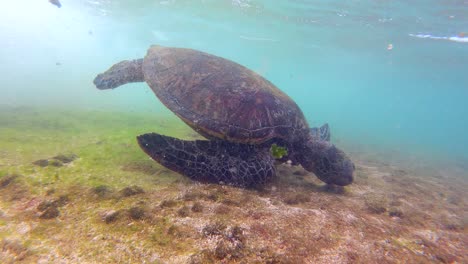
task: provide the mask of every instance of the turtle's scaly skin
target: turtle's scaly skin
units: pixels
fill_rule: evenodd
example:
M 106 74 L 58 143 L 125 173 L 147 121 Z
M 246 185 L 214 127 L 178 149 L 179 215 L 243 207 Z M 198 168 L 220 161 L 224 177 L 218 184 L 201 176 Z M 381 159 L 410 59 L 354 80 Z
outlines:
M 235 143 L 231 143 L 227 141 L 215 140 L 210 141 L 206 140 L 187 141 L 152 133 L 137 136 L 140 147 L 152 158 L 164 166 L 197 181 L 229 184 L 233 184 L 239 186 L 250 186 L 261 185 L 267 182 L 275 175 L 274 160 L 268 150 L 264 148 L 258 148 L 253 145 Z
M 158 46 L 152 46 L 148 51 L 143 64 L 144 78 L 162 102 L 192 128 L 209 138 L 217 138 L 234 142 L 258 144 L 274 138 L 279 138 L 290 141 L 292 137 L 297 136 L 309 127 L 301 111 L 294 101 L 268 81 L 254 72 L 238 64 L 226 59 L 195 50 L 178 48 L 170 48 Z
M 142 70 L 143 59 L 139 59 L 135 60 L 128 60 L 122 61 L 114 65 L 108 70 L 104 73 L 98 74 L 94 80 L 94 84 L 100 89 L 112 89 L 127 83 L 136 82 L 141 82 L 145 81 L 144 76 Z
M 293 164 L 301 164 L 305 169 L 315 173 L 319 179 L 329 184 L 348 185 L 353 181 L 354 164 L 344 153 L 329 142 L 330 136 L 328 125 L 315 129 L 310 129 L 301 110 L 289 97 L 264 78 L 252 71 L 234 62 L 196 50 L 155 46 L 151 46 L 145 58 L 117 63 L 104 73 L 98 75 L 93 81 L 98 89 L 111 89 L 130 82 L 146 81 L 160 100 L 172 111 L 191 127 L 210 140 L 198 141 L 186 141 L 153 133 L 141 135 L 137 138 L 140 146 L 151 157 L 165 166 L 195 180 L 246 186 L 264 183 L 275 175 L 274 160 L 269 151 L 271 145 L 276 144 L 287 148 L 287 155 L 279 161 L 292 160 Z

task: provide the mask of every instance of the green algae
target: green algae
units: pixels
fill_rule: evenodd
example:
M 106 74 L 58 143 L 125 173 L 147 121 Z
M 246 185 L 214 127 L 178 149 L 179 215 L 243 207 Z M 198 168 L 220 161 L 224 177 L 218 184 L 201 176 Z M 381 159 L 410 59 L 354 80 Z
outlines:
M 109 186 L 121 187 L 126 186 L 130 183 L 146 183 L 150 175 L 135 171 L 122 171 L 122 164 L 133 162 L 142 163 L 154 168 L 163 169 L 162 167 L 147 158 L 146 154 L 141 151 L 135 139 L 137 135 L 153 131 L 183 137 L 190 129 L 179 121 L 170 117 L 157 117 L 133 114 L 96 112 L 83 112 L 43 111 L 24 109 L 19 111 L 11 110 L 5 110 L 0 113 L 0 128 L 2 152 L 0 156 L 0 171 L 10 173 L 15 172 L 26 175 L 31 185 L 65 185 L 78 184 L 86 186 L 98 186 L 108 183 Z M 53 159 L 54 163 L 62 162 L 62 166 L 47 166 L 42 168 L 31 163 L 37 160 L 55 157 L 68 159 L 70 153 L 79 157 L 68 164 L 64 163 L 58 159 Z M 164 179 L 165 174 L 160 176 L 166 181 L 170 182 L 169 176 Z
M 193 138 L 193 131 L 180 121 L 171 116 L 89 111 L 82 112 L 26 109 L 19 110 L 9 109 L 0 113 L 0 240 L 16 241 L 28 249 L 24 262 L 34 263 L 54 255 L 66 261 L 114 263 L 122 262 L 179 263 L 189 259 L 194 263 L 240 263 L 241 259 L 249 263 L 315 262 L 329 254 L 371 263 L 377 260 L 362 249 L 374 245 L 375 251 L 390 250 L 395 259 L 414 260 L 420 257 L 421 244 L 406 233 L 412 225 L 404 222 L 393 223 L 413 218 L 405 204 L 399 205 L 406 214 L 401 220 L 391 216 L 393 204 L 379 197 L 387 197 L 386 185 L 374 184 L 378 177 L 371 175 L 357 175 L 357 183 L 349 186 L 350 192 L 332 191 L 309 174 L 297 175 L 292 173 L 298 169 L 281 166 L 278 171 L 279 179 L 263 190 L 247 190 L 224 186 L 194 183 L 154 162 L 141 151 L 135 139 L 137 135 L 153 131 L 181 138 Z M 40 219 L 41 207 L 56 203 L 60 214 L 52 219 Z M 62 161 L 62 166 L 37 166 L 32 163 L 41 159 Z M 438 229 L 432 219 L 424 218 L 419 228 Z M 102 216 L 113 211 L 120 213 L 113 221 L 106 222 Z M 388 214 L 374 212 L 374 208 L 388 208 Z M 392 230 L 393 239 L 388 239 L 388 233 L 381 230 Z M 386 241 L 384 246 L 373 242 Z M 450 230 L 451 236 L 460 231 Z M 403 186 L 392 191 L 405 190 Z M 357 256 L 348 252 L 361 252 Z M 383 194 L 374 198 L 373 193 Z M 450 259 L 450 255 L 446 256 L 437 257 Z M 355 242 L 351 237 L 360 237 Z M 407 195 L 408 200 L 415 198 Z
M 138 197 L 141 192 L 136 186 L 145 186 L 145 189 L 156 190 L 177 180 L 182 177 L 167 170 L 147 157 L 139 147 L 135 137 L 140 134 L 155 131 L 173 136 L 185 138 L 190 130 L 185 124 L 171 116 L 153 116 L 141 114 L 111 113 L 92 111 L 77 112 L 69 111 L 24 109 L 3 109 L 0 113 L 0 177 L 3 187 L 10 189 L 19 186 L 26 191 L 27 199 L 36 199 L 43 200 L 43 204 L 47 203 L 45 196 L 53 194 L 55 198 L 65 194 L 71 200 L 63 209 L 59 207 L 60 215 L 54 214 L 58 219 L 42 220 L 28 233 L 32 240 L 52 245 L 51 234 L 59 234 L 67 238 L 63 242 L 74 247 L 84 255 L 92 254 L 99 255 L 100 248 L 93 247 L 88 239 L 72 241 L 72 238 L 80 237 L 80 233 L 110 234 L 125 240 L 148 228 L 146 212 L 142 212 L 140 207 L 135 207 L 135 203 L 146 200 L 146 197 Z M 172 223 L 158 220 L 150 233 L 150 239 L 142 238 L 140 242 L 175 248 L 180 251 L 188 249 L 183 242 L 168 236 L 166 231 Z M 14 230 L 9 231 L 5 225 L 36 219 L 40 211 L 33 206 L 27 215 L 19 213 L 8 221 L 1 220 L 0 227 L 4 226 L 0 232 L 2 237 L 14 236 Z M 115 224 L 105 224 L 98 213 L 110 209 L 128 212 L 129 217 L 120 217 Z M 73 219 L 66 220 L 72 215 L 86 221 L 75 225 L 78 230 L 67 228 Z M 131 190 L 133 195 L 116 195 L 115 190 Z M 42 159 L 50 161 L 45 167 L 38 166 L 33 163 Z M 0 204 L 1 208 L 11 208 L 11 203 L 1 199 Z M 136 168 L 144 167 L 152 170 L 123 169 L 133 163 Z M 126 227 L 122 228 L 122 221 L 136 221 Z M 7 189 L 2 195 L 11 201 L 10 194 Z M 48 251 L 44 249 L 35 253 L 40 254 Z M 10 178 L 10 175 L 21 175 L 21 177 Z M 155 177 L 159 182 L 155 185 Z
M 279 146 L 276 144 L 272 144 L 270 150 L 271 153 L 273 157 L 277 159 L 281 159 L 283 156 L 287 155 L 287 148 Z

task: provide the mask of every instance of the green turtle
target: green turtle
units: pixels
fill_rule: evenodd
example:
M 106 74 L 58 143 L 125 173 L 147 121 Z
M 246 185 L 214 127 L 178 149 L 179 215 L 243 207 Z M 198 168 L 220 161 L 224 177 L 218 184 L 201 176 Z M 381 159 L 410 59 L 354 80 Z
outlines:
M 155 133 L 144 134 L 136 137 L 140 147 L 153 159 L 168 168 L 198 181 L 219 183 L 246 187 L 265 183 L 275 176 L 275 159 L 295 165 L 299 164 L 326 183 L 344 186 L 353 182 L 354 164 L 345 153 L 329 142 L 330 136 L 328 125 L 318 128 L 310 128 L 301 110 L 294 101 L 270 82 L 246 67 L 226 59 L 193 49 L 166 47 L 155 45 L 149 48 L 145 57 L 141 59 L 121 61 L 94 79 L 94 83 L 98 89 L 112 89 L 127 83 L 146 81 L 161 102 L 192 128 L 208 140 L 187 141 Z M 287 149 L 283 157 L 272 156 L 272 146 Z

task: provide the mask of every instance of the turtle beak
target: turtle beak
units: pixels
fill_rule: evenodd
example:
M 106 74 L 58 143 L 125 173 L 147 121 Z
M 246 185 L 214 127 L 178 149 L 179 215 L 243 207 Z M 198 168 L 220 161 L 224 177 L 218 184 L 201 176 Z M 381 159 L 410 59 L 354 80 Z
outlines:
M 336 174 L 335 177 L 331 177 L 329 183 L 338 185 L 343 186 L 344 186 L 348 185 L 352 183 L 354 179 L 353 173 L 355 168 L 354 163 L 350 161 L 352 160 L 347 159 L 346 161 L 345 159 L 338 170 L 340 172 Z

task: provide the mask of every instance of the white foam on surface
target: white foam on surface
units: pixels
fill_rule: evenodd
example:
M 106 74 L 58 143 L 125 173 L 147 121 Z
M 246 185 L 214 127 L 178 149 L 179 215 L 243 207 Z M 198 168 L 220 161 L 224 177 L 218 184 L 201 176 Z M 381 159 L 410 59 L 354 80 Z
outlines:
M 457 42 L 468 43 L 468 37 L 462 37 L 454 36 L 450 37 L 440 36 L 435 36 L 428 34 L 409 34 L 409 36 L 419 38 L 425 38 L 437 40 L 447 40 Z

